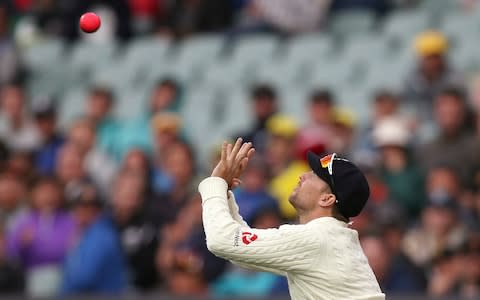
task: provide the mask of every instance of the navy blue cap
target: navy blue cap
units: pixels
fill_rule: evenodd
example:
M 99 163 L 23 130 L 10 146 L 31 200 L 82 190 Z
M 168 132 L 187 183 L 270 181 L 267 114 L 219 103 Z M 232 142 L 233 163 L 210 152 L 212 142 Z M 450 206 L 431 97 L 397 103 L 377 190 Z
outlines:
M 361 212 L 367 201 L 370 195 L 370 191 L 368 183 L 364 175 L 357 166 L 345 159 L 334 156 L 333 161 L 331 160 L 333 154 L 321 157 L 311 152 L 307 153 L 308 162 L 314 173 L 328 184 L 335 195 L 337 199 L 337 206 L 340 213 L 344 216 L 348 218 L 357 216 Z M 329 172 L 329 162 L 332 161 L 331 167 L 331 176 Z

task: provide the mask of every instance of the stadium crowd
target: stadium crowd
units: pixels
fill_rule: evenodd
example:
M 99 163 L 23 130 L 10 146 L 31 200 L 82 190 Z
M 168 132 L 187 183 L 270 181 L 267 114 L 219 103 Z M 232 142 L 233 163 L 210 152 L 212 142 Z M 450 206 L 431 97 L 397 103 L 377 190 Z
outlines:
M 213 147 L 209 161 L 200 161 L 186 134 L 188 130 L 178 112 L 182 105 L 182 83 L 173 78 L 161 78 L 151 92 L 145 113 L 133 120 L 119 121 L 112 112 L 116 103 L 114 94 L 107 86 L 92 86 L 84 102 L 84 113 L 63 129 L 58 127 L 57 101 L 53 95 L 28 95 L 22 81 L 17 79 L 21 66 L 12 63 L 7 24 L 10 19 L 5 5 L 0 8 L 0 126 L 0 294 L 19 293 L 41 296 L 87 293 L 142 293 L 159 289 L 177 295 L 271 295 L 288 293 L 286 280 L 273 274 L 244 270 L 214 256 L 207 250 L 201 223 L 201 202 L 196 190 L 199 180 L 207 175 L 219 157 L 219 147 Z M 337 106 L 336 96 L 329 90 L 320 86 L 308 98 L 304 123 L 299 123 L 280 110 L 277 92 L 274 87 L 260 82 L 252 87 L 249 101 L 254 122 L 248 131 L 231 133 L 230 139 L 239 136 L 254 143 L 257 153 L 244 174 L 242 186 L 234 191 L 243 217 L 253 228 L 269 228 L 295 221 L 295 211 L 288 201 L 288 195 L 297 183 L 299 174 L 309 170 L 304 157 L 309 149 L 321 154 L 334 152 L 357 163 L 367 175 L 371 189 L 371 198 L 363 213 L 353 220 L 352 227 L 358 230 L 362 246 L 385 294 L 427 294 L 435 297 L 453 295 L 476 299 L 480 298 L 480 77 L 465 77 L 447 58 L 448 42 L 440 32 L 425 32 L 412 41 L 417 54 L 417 63 L 399 91 L 383 89 L 372 95 L 368 124 L 359 123 L 353 113 Z M 197 10 L 189 11 L 183 7 L 221 6 L 228 1 L 172 1 L 181 8 L 163 10 L 156 6 L 170 1 L 132 1 L 130 9 L 118 8 L 131 13 L 132 27 L 124 32 L 147 33 L 168 23 L 178 33 L 231 27 L 232 17 L 205 7 L 207 24 L 191 23 Z M 70 28 L 54 17 L 63 16 L 76 21 L 77 9 L 66 15 L 46 10 L 40 26 L 47 30 Z M 48 7 L 67 1 L 13 1 L 11 6 L 20 12 Z M 173 17 L 157 18 L 158 11 Z M 110 1 L 119 5 L 128 1 Z

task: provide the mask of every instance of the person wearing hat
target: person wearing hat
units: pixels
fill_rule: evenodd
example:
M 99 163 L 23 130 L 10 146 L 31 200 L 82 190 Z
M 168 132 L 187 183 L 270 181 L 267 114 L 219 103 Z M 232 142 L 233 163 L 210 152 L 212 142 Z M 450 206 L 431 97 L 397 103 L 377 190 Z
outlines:
M 428 120 L 432 118 L 431 109 L 433 100 L 437 94 L 447 86 L 462 86 L 462 78 L 449 63 L 447 57 L 449 47 L 447 38 L 441 32 L 433 31 L 427 31 L 418 35 L 414 42 L 414 48 L 417 58 L 417 65 L 412 73 L 408 74 L 404 88 L 403 95 L 405 100 L 410 102 L 413 110 L 418 112 L 420 118 Z
M 385 299 L 373 272 L 360 245 L 357 232 L 349 227 L 350 218 L 357 216 L 361 212 L 369 197 L 370 192 L 368 183 L 361 171 L 352 163 L 333 154 L 321 157 L 311 152 L 308 153 L 308 163 L 312 170 L 300 176 L 299 183 L 291 194 L 290 201 L 297 211 L 299 218 L 299 225 L 284 225 L 276 229 L 251 229 L 238 213 L 238 208 L 231 190 L 241 183 L 238 179 L 255 151 L 251 143 L 243 143 L 242 139 L 238 139 L 234 145 L 223 143 L 221 159 L 209 178 L 204 179 L 198 187 L 202 198 L 203 221 L 208 249 L 216 255 L 248 268 L 276 273 L 287 277 L 292 300 L 305 299 L 364 299 L 375 300 Z

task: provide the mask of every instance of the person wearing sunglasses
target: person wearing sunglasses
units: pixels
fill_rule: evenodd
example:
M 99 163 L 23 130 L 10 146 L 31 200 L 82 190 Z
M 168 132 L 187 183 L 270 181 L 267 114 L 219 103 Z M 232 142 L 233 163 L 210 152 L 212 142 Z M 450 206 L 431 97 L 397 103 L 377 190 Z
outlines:
M 255 151 L 251 144 L 238 139 L 234 145 L 223 143 L 221 158 L 210 176 L 200 183 L 199 189 L 202 199 L 203 221 L 208 249 L 214 254 L 246 268 L 276 273 L 287 277 L 292 300 L 307 299 L 330 299 L 381 300 L 385 299 L 373 272 L 360 245 L 357 232 L 349 227 L 350 218 L 357 216 L 366 204 L 370 193 L 368 183 L 361 171 L 352 163 L 333 154 L 323 157 L 318 156 L 312 152 L 308 152 L 308 161 L 312 170 L 302 175 L 297 186 L 291 194 L 290 201 L 298 212 L 299 225 L 283 225 L 278 228 L 266 229 L 250 228 L 238 213 L 238 208 L 231 190 L 242 183 L 239 178 Z

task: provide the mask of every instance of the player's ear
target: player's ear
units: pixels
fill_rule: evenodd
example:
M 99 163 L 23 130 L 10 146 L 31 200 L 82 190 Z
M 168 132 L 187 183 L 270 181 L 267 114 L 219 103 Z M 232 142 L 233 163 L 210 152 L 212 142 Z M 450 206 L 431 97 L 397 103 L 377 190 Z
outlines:
M 318 204 L 322 207 L 330 207 L 334 205 L 336 201 L 336 197 L 334 194 L 330 193 L 324 193 L 319 197 Z

